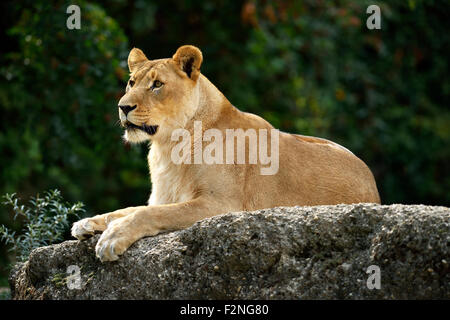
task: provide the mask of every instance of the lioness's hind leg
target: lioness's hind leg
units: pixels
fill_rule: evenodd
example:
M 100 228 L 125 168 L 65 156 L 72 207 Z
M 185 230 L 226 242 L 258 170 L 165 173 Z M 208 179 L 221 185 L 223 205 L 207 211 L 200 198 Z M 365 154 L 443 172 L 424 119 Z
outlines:
M 123 209 L 117 210 L 110 213 L 95 216 L 90 218 L 86 218 L 79 221 L 73 224 L 71 231 L 72 236 L 80 240 L 85 239 L 93 235 L 97 232 L 103 232 L 111 222 L 117 219 L 125 216 L 143 207 L 130 207 Z

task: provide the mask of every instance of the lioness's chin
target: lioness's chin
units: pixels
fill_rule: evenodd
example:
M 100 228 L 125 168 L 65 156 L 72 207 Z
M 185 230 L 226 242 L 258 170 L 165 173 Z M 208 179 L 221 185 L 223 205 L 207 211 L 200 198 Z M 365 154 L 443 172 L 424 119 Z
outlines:
M 139 143 L 144 142 L 150 140 L 150 135 L 143 131 L 142 130 L 129 128 L 130 129 L 126 129 L 123 138 L 124 136 L 125 141 L 127 141 L 133 143 Z

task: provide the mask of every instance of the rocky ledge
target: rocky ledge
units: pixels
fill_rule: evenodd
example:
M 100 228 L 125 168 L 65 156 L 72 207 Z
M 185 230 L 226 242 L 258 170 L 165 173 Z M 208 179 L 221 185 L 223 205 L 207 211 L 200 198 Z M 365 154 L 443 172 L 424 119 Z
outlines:
M 142 239 L 134 244 L 118 261 L 102 263 L 95 257 L 94 247 L 99 236 L 83 241 L 69 241 L 33 250 L 27 262 L 16 266 L 10 276 L 12 299 L 450 299 L 450 208 L 416 205 L 389 205 L 359 204 L 348 205 L 304 207 L 284 207 L 248 212 L 231 213 L 202 220 L 187 229 Z

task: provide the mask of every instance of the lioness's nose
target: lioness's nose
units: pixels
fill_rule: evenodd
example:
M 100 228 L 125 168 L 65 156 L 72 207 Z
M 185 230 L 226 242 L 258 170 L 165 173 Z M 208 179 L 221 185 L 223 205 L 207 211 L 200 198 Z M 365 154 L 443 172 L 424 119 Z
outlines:
M 126 115 L 131 111 L 135 109 L 138 106 L 136 105 L 132 106 L 126 105 L 119 105 L 119 107 L 125 114 Z

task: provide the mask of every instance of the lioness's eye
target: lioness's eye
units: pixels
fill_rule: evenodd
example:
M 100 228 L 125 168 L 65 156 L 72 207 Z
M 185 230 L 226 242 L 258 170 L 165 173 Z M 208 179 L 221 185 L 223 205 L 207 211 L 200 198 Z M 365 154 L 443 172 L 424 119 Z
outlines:
M 131 80 L 129 80 L 129 83 L 130 87 L 134 87 L 133 86 L 135 83 L 135 81 Z
M 157 80 L 155 80 L 153 84 L 153 87 L 157 88 L 161 87 L 163 83 L 161 81 Z

